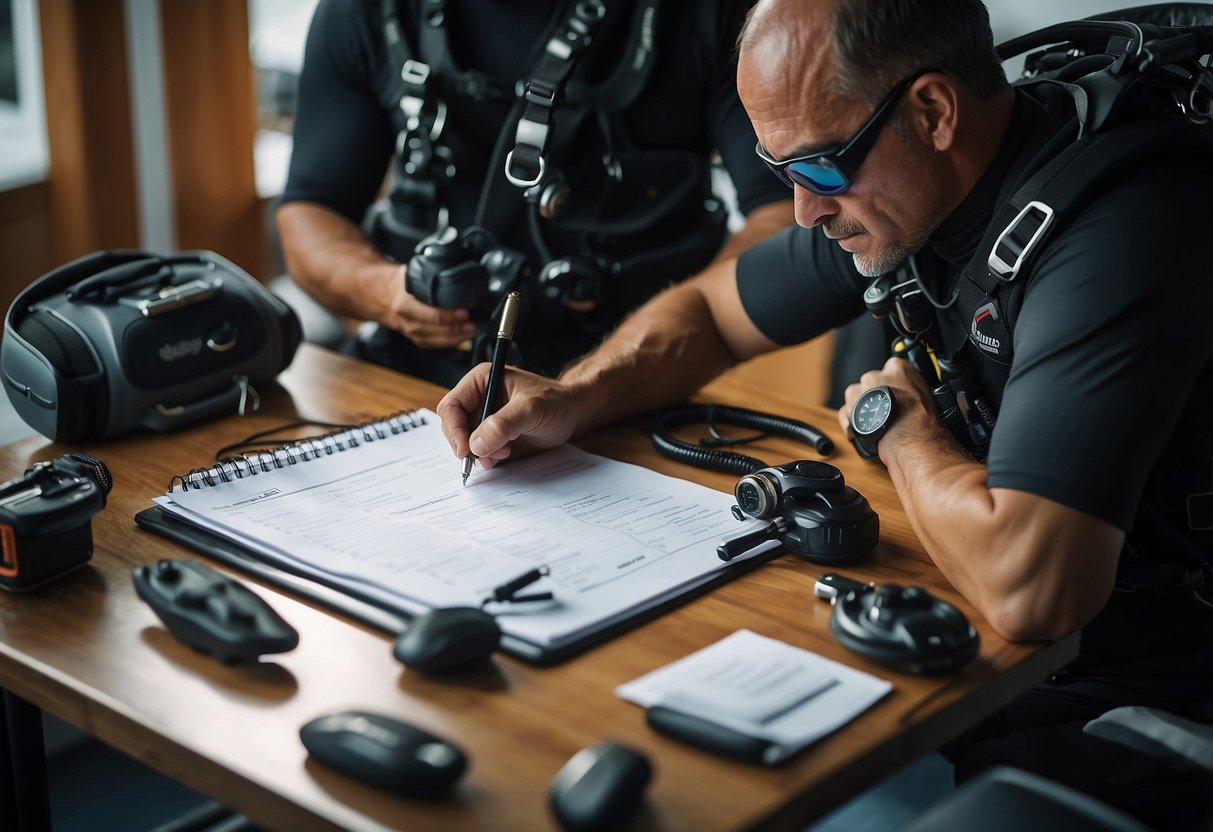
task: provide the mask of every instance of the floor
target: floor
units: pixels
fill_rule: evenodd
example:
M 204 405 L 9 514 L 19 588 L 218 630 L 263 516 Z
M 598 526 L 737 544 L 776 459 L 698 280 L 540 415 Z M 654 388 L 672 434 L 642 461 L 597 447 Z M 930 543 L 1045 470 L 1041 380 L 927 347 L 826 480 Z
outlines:
M 137 832 L 157 829 L 209 802 L 206 798 L 91 738 L 87 738 L 62 723 L 48 718 L 48 765 L 55 832 Z M 811 826 L 803 832 L 884 832 L 901 829 L 928 807 L 952 791 L 951 766 L 936 753 L 920 759 Z
M 207 799 L 171 779 L 159 774 L 125 755 L 47 716 L 44 720 L 48 749 L 48 776 L 50 781 L 52 818 L 55 832 L 142 832 L 155 829 L 207 803 Z
M 55 832 L 137 832 L 155 830 L 207 802 L 204 797 L 49 716 L 45 721 L 53 816 Z M 926 808 L 952 791 L 951 766 L 935 754 L 922 758 L 807 829 L 806 832 L 883 832 L 900 828 Z M 15 413 L 7 398 L 0 395 L 0 444 L 7 444 L 35 433 Z

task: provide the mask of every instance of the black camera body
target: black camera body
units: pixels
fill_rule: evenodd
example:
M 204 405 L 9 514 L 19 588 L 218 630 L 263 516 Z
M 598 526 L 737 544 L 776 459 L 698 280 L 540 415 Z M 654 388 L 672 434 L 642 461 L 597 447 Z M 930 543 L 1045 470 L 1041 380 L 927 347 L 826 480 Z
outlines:
M 873 550 L 879 538 L 879 519 L 866 498 L 846 484 L 840 469 L 821 461 L 801 460 L 761 469 L 741 477 L 733 490 L 738 503 L 733 512 L 740 520 L 747 516 L 773 521 L 765 530 L 735 539 L 718 548 L 719 556 L 726 561 L 766 539 L 777 539 L 792 552 L 815 563 L 832 564 L 848 562 Z
M 92 556 L 91 517 L 104 508 L 111 481 L 105 464 L 80 453 L 33 465 L 20 476 L 0 485 L 0 587 L 10 590 L 26 590 L 46 582 L 86 563 Z
M 519 252 L 499 246 L 491 233 L 480 227 L 471 227 L 461 234 L 449 226 L 440 233 L 419 243 L 408 263 L 405 276 L 406 290 L 427 305 L 444 309 L 463 308 L 469 309 L 472 320 L 482 322 L 490 319 L 499 301 L 529 275 L 530 270 L 525 256 Z

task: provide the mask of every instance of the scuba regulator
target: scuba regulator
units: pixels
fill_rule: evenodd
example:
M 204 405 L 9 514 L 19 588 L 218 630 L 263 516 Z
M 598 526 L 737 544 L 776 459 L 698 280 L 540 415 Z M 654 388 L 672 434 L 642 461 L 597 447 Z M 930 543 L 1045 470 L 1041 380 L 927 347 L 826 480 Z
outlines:
M 879 539 L 879 519 L 866 498 L 846 484 L 841 471 L 826 462 L 800 460 L 762 469 L 741 477 L 733 490 L 737 501 L 732 514 L 740 520 L 750 517 L 772 521 L 767 527 L 730 539 L 717 548 L 719 559 L 728 561 L 767 540 L 777 539 L 792 552 L 814 563 L 827 564 L 846 563 L 872 550 Z
M 937 417 L 957 442 L 978 460 L 985 459 L 996 417 L 993 408 L 981 390 L 962 353 L 944 357 L 931 341 L 936 309 L 947 309 L 955 300 L 956 294 L 946 301 L 940 301 L 928 293 L 918 273 L 912 256 L 908 261 L 914 274 L 908 279 L 895 272 L 879 276 L 870 283 L 863 296 L 864 303 L 876 319 L 889 321 L 897 333 L 891 344 L 891 355 L 908 361 L 930 385 Z M 861 455 L 871 458 L 860 449 Z

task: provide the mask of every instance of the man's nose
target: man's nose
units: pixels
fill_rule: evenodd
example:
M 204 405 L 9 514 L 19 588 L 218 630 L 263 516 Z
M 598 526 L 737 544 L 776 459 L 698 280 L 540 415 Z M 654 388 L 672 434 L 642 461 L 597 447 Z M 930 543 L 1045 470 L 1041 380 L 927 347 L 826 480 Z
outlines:
M 839 206 L 836 200 L 816 194 L 798 184 L 794 189 L 794 209 L 796 222 L 801 226 L 807 228 L 815 227 L 827 219 L 839 213 Z

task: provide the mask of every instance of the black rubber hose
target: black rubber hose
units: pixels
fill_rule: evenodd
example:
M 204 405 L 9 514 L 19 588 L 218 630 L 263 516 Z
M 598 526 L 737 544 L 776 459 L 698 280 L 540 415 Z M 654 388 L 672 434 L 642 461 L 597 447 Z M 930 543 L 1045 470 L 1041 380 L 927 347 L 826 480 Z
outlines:
M 810 445 L 824 456 L 833 452 L 833 442 L 819 430 L 802 421 L 742 408 L 711 404 L 703 405 L 689 405 L 665 411 L 654 419 L 651 430 L 651 438 L 654 448 L 663 455 L 676 461 L 738 476 L 756 471 L 767 466 L 762 460 L 739 453 L 699 447 L 675 438 L 669 432 L 675 428 L 694 423 L 726 424 L 747 428 L 798 440 Z

